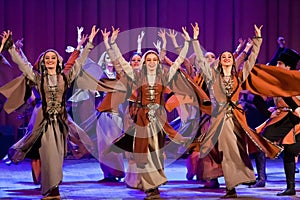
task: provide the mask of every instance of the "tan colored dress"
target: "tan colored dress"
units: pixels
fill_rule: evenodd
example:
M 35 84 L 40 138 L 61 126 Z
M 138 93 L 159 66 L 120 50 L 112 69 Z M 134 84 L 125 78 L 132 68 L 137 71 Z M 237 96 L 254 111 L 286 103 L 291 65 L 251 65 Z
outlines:
M 36 112 L 36 120 L 34 125 L 32 131 L 27 134 L 9 149 L 9 156 L 12 161 L 16 163 L 22 161 L 33 145 L 40 142 L 39 152 L 41 160 L 41 171 L 42 176 L 41 181 L 41 187 L 43 195 L 47 194 L 50 190 L 58 185 L 62 180 L 63 175 L 62 172 L 63 161 L 67 151 L 67 137 L 68 133 L 67 116 L 65 111 L 64 96 L 67 89 L 70 84 L 78 75 L 89 53 L 93 46 L 92 44 L 88 43 L 82 52 L 81 57 L 77 59 L 73 67 L 65 73 L 65 78 L 60 74 L 53 76 L 41 76 L 38 72 L 34 72 L 30 63 L 23 60 L 17 52 L 14 47 L 9 49 L 9 53 L 10 53 L 14 62 L 18 65 L 19 69 L 23 72 L 24 76 L 35 84 L 42 99 L 45 112 L 43 110 L 41 106 Z M 9 93 L 9 88 L 5 87 L 2 88 L 4 93 Z M 23 84 L 22 78 L 18 81 Z M 40 92 L 42 87 L 44 92 Z M 43 87 L 41 84 L 43 78 Z M 25 92 L 25 88 L 21 89 Z M 13 102 L 14 98 L 10 100 Z M 16 88 L 10 88 L 13 90 Z
M 221 74 L 216 68 L 212 68 L 206 64 L 198 41 L 193 41 L 194 49 L 196 56 L 196 66 L 200 66 L 205 76 L 209 90 L 213 106 L 211 121 L 211 126 L 209 130 L 206 134 L 200 146 L 200 156 L 203 157 L 207 155 L 216 144 L 219 152 L 219 157 L 221 164 L 227 189 L 231 189 L 240 184 L 245 183 L 250 183 L 256 180 L 251 161 L 248 155 L 248 150 L 247 145 L 253 142 L 270 157 L 274 158 L 281 152 L 280 148 L 267 142 L 267 141 L 260 137 L 252 130 L 247 125 L 244 112 L 238 101 L 240 91 L 242 90 L 241 84 L 247 77 L 254 64 L 262 42 L 262 38 L 253 38 L 254 43 L 252 51 L 248 59 L 245 63 L 243 70 L 238 73 L 237 76 L 231 76 L 228 83 L 225 79 L 224 81 Z M 276 150 L 275 152 L 271 151 L 273 146 Z

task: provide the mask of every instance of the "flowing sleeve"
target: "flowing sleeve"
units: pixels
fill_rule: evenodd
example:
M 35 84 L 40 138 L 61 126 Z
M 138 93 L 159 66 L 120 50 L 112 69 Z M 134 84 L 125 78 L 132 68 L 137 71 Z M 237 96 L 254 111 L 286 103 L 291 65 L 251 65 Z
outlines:
M 28 61 L 26 62 L 16 50 L 15 46 L 13 46 L 8 50 L 10 54 L 13 61 L 14 62 L 18 65 L 19 68 L 27 78 L 35 83 L 37 82 L 36 75 L 33 71 L 33 66 Z
M 250 54 L 248 58 L 245 62 L 244 66 L 242 70 L 243 74 L 242 81 L 245 81 L 249 74 L 256 62 L 257 57 L 259 53 L 262 42 L 262 38 L 254 38 L 253 41 L 253 46 Z
M 26 84 L 26 80 L 25 76 L 22 75 L 1 87 L 0 89 L 0 93 L 4 95 L 7 99 L 4 105 L 4 110 L 5 110 L 7 114 L 9 114 L 16 110 L 18 108 L 25 103 L 26 90 L 28 89 Z
M 134 72 L 132 68 L 129 63 L 125 60 L 121 53 L 119 48 L 116 43 L 112 43 L 114 44 L 111 44 L 111 46 L 113 50 L 115 53 L 116 58 L 115 58 L 119 63 L 122 68 L 127 75 L 128 76 L 133 80 L 135 80 Z
M 80 71 L 81 71 L 82 67 L 85 62 L 87 58 L 89 53 L 93 47 L 94 47 L 92 43 L 88 42 L 82 52 L 79 58 L 76 59 L 74 64 L 66 73 L 67 79 L 69 84 L 78 76 Z
M 239 54 L 235 60 L 237 70 L 241 69 L 243 65 L 244 61 L 247 56 L 246 52 L 243 51 L 243 52 Z
M 74 50 L 70 56 L 68 60 L 65 65 L 64 70 L 66 72 L 71 69 L 74 64 L 75 64 L 75 60 L 79 57 L 80 51 L 78 50 Z
M 111 48 L 107 49 L 106 50 L 106 51 L 109 56 L 109 58 L 110 58 L 117 73 L 117 74 L 122 75 L 123 75 L 123 70 L 121 64 L 117 58 L 113 49 Z
M 203 53 L 201 49 L 200 44 L 198 40 L 194 40 L 192 41 L 193 45 L 194 51 L 196 55 L 195 66 L 200 70 L 201 70 L 205 77 L 207 83 L 212 81 L 212 71 L 210 66 L 206 60 L 203 55 Z
M 177 71 L 180 67 L 180 66 L 184 61 L 184 60 L 186 57 L 188 50 L 189 46 L 189 42 L 187 41 L 185 41 L 182 50 L 181 50 L 179 55 L 174 62 L 170 68 L 168 76 L 168 81 L 169 83 L 174 76 Z
M 284 97 L 295 96 L 300 95 L 300 87 L 299 89 L 300 81 L 300 71 L 288 70 L 272 66 L 269 66 L 261 64 L 258 64 L 253 67 L 244 83 L 242 85 L 243 89 L 249 90 L 252 94 L 262 95 L 272 97 Z

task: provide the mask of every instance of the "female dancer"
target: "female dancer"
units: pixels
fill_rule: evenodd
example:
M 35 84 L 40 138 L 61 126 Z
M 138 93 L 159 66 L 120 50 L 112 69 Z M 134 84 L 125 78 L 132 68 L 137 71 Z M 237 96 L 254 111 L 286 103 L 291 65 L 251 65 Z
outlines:
M 25 156 L 29 151 L 33 145 L 39 145 L 39 152 L 41 160 L 41 184 L 42 194 L 44 195 L 43 199 L 60 199 L 59 185 L 62 180 L 62 172 L 63 160 L 66 153 L 68 128 L 67 125 L 67 115 L 65 107 L 65 93 L 68 87 L 71 83 L 78 75 L 82 66 L 87 58 L 88 54 L 93 47 L 92 42 L 99 29 L 93 26 L 89 37 L 89 41 L 85 47 L 80 58 L 77 59 L 73 67 L 65 73 L 62 73 L 62 59 L 56 51 L 52 49 L 50 49 L 44 52 L 39 62 L 40 73 L 34 72 L 30 63 L 24 61 L 15 49 L 13 42 L 9 48 L 9 52 L 12 57 L 12 60 L 17 64 L 19 68 L 28 79 L 37 85 L 38 91 L 41 97 L 42 105 L 37 114 L 36 122 L 32 131 L 30 134 L 26 135 L 9 150 L 9 156 L 12 161 L 17 163 L 24 159 Z M 2 43 L 6 42 L 12 34 L 11 31 L 4 31 L 2 37 Z
M 209 130 L 202 141 L 200 147 L 200 156 L 203 157 L 209 153 L 213 147 L 217 144 L 218 155 L 222 168 L 226 185 L 226 194 L 222 198 L 237 198 L 235 187 L 240 184 L 254 184 L 256 180 L 251 161 L 248 154 L 247 143 L 252 141 L 262 149 L 269 157 L 274 158 L 281 152 L 281 148 L 269 143 L 258 135 L 248 127 L 245 116 L 241 106 L 238 102 L 239 94 L 242 89 L 242 83 L 247 77 L 250 71 L 254 65 L 262 43 L 261 32 L 261 27 L 254 26 L 255 30 L 255 36 L 253 39 L 253 45 L 251 53 L 244 65 L 242 71 L 237 71 L 233 54 L 228 51 L 223 52 L 219 58 L 219 63 L 217 68 L 212 68 L 204 62 L 204 58 L 198 41 L 199 29 L 197 22 L 193 28 L 194 32 L 193 41 L 194 50 L 196 54 L 196 67 L 201 68 L 204 74 L 209 90 L 210 96 L 215 98 L 212 102 L 213 109 L 211 119 L 211 125 Z M 270 146 L 275 148 L 266 148 Z
M 179 134 L 168 124 L 164 107 L 163 95 L 167 85 L 172 79 L 180 65 L 183 61 L 186 55 L 188 48 L 189 37 L 184 27 L 183 30 L 186 42 L 180 54 L 168 72 L 164 72 L 161 66 L 159 56 L 156 52 L 152 51 L 147 52 L 143 55 L 141 71 L 136 73 L 133 69 L 123 57 L 115 42 L 120 29 L 113 30 L 110 44 L 112 49 L 115 53 L 115 57 L 118 61 L 126 74 L 127 83 L 132 83 L 129 89 L 129 94 L 132 94 L 132 90 L 136 91 L 137 95 L 136 102 L 134 103 L 135 115 L 133 116 L 134 122 L 123 136 L 114 141 L 114 145 L 110 149 L 114 151 L 120 151 L 120 149 L 133 152 L 133 157 L 137 164 L 138 173 L 140 174 L 141 188 L 147 195 L 145 199 L 150 199 L 159 198 L 160 194 L 158 188 L 161 185 L 166 183 L 167 179 L 164 173 L 164 162 L 163 150 L 165 135 L 166 134 L 173 140 L 178 143 L 185 143 L 190 138 L 184 138 Z M 111 34 L 105 30 L 102 34 Z M 110 46 L 105 46 L 109 50 Z

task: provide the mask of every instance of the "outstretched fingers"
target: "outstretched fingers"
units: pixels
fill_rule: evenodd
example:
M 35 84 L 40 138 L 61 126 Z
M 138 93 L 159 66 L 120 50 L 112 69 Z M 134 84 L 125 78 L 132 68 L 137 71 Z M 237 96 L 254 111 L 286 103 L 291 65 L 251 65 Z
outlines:
M 120 29 L 119 28 L 115 29 L 113 25 L 112 27 L 112 30 L 111 43 L 114 43 L 117 38 L 120 31 Z
M 187 31 L 186 27 L 182 27 L 183 35 L 182 33 L 183 38 L 187 41 L 190 41 L 190 37 Z
M 256 37 L 261 37 L 261 30 L 263 26 L 262 24 L 260 27 L 259 26 L 258 28 L 256 24 L 254 24 L 255 32 Z
M 101 29 L 97 28 L 96 29 L 96 25 L 93 25 L 89 38 L 89 42 L 92 43 L 95 36 L 99 31 Z

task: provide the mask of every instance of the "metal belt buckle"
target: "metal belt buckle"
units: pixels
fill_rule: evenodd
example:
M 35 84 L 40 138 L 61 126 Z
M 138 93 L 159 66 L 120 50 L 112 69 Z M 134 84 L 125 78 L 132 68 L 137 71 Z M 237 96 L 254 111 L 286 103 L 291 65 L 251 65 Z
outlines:
M 159 108 L 159 104 L 153 103 L 151 103 L 146 106 L 151 110 L 157 110 Z
M 156 111 L 159 107 L 159 104 L 151 103 L 146 106 L 149 108 L 148 117 L 151 122 L 157 121 L 156 120 L 156 114 L 155 116 Z

